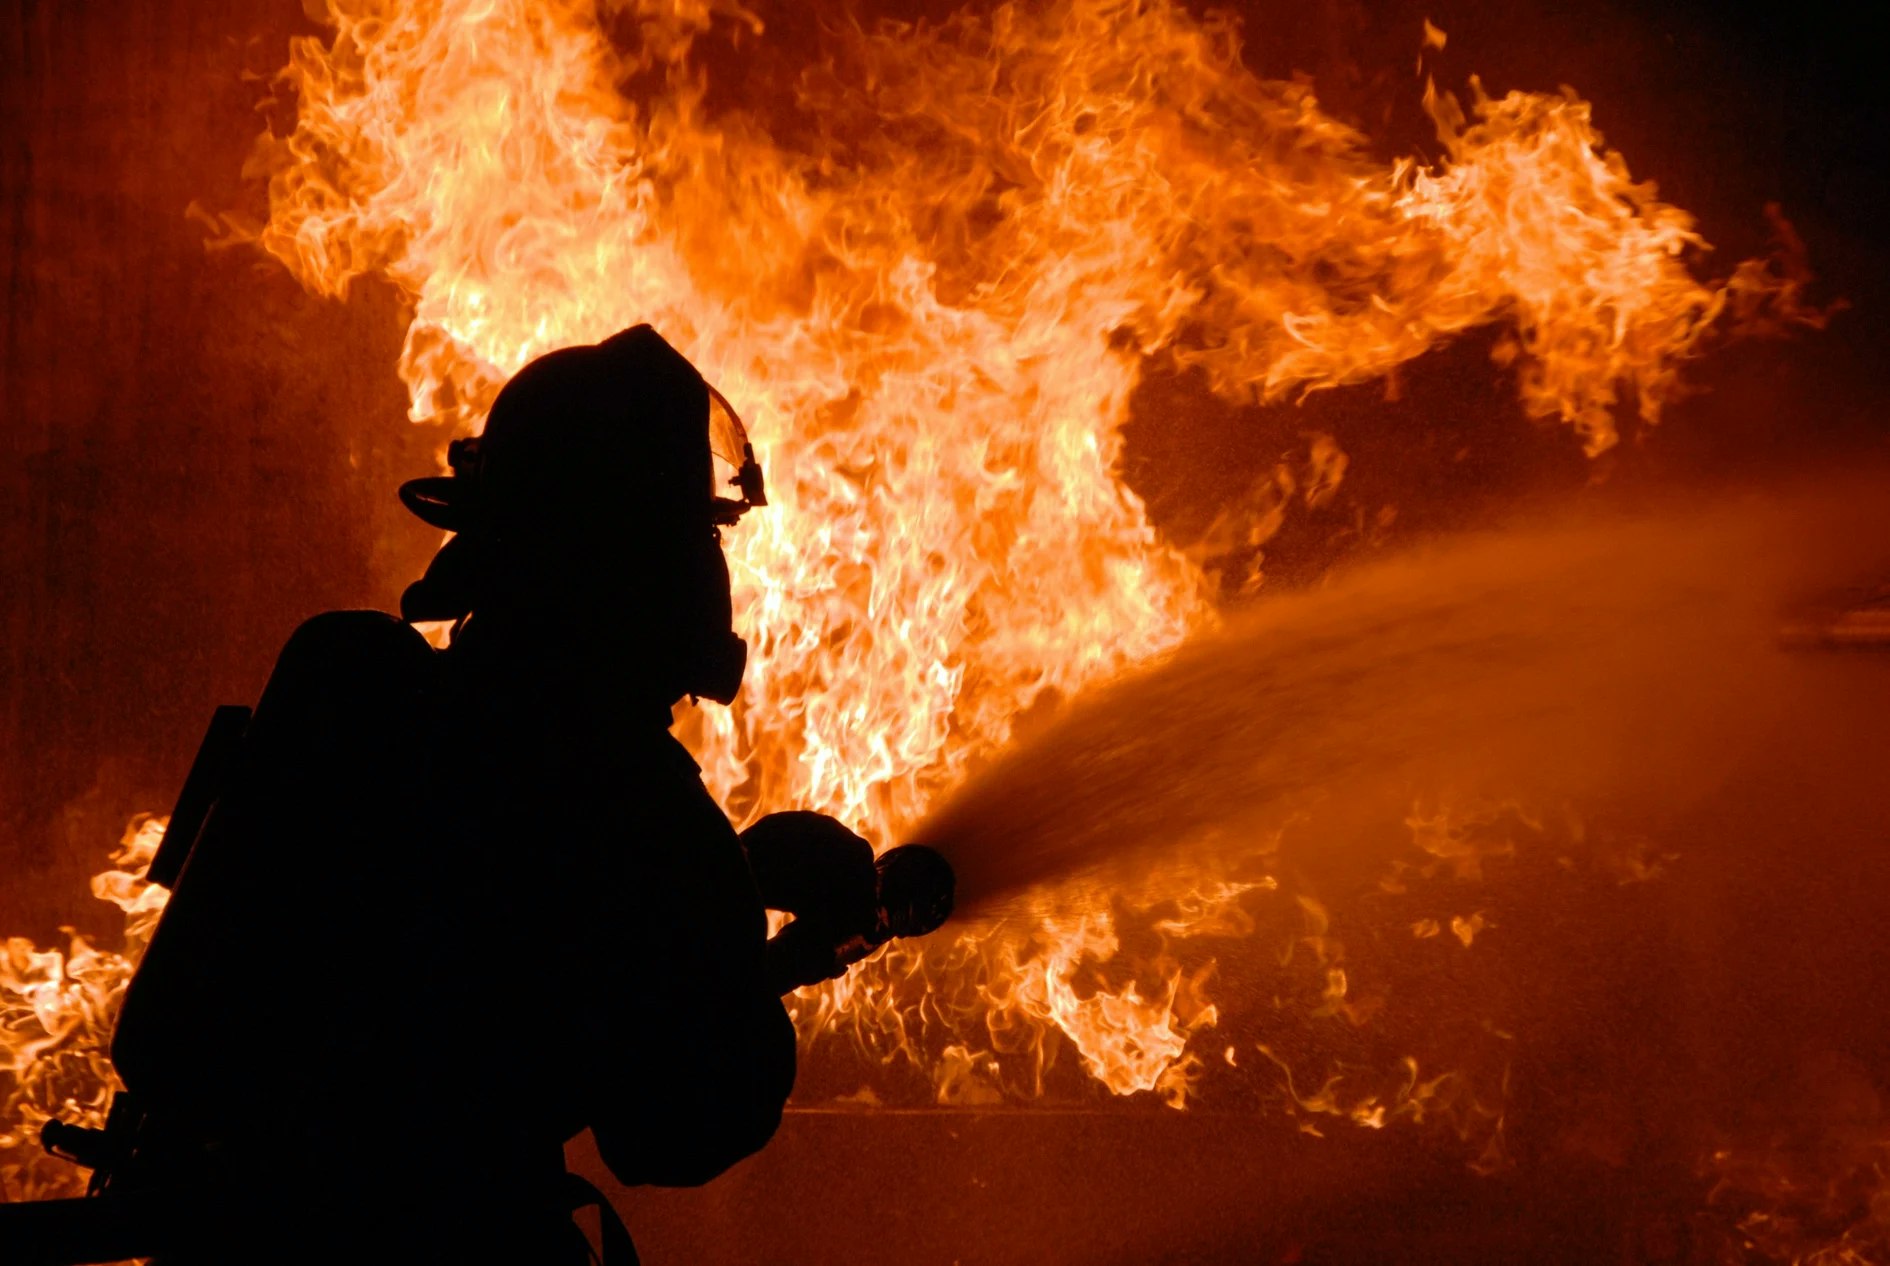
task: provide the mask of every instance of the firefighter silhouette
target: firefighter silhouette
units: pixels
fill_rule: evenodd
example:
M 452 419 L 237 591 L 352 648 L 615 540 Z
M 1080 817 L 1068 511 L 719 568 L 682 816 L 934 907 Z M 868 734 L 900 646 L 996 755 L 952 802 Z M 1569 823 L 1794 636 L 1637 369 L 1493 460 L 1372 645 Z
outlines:
M 839 973 L 891 936 L 929 932 L 950 912 L 951 870 L 929 849 L 897 848 L 876 862 L 865 840 L 818 813 L 772 814 L 739 838 L 668 726 L 679 699 L 734 700 L 745 666 L 719 534 L 765 498 L 760 470 L 734 409 L 648 325 L 592 345 L 554 351 L 528 364 L 500 391 L 482 437 L 454 443 L 450 474 L 403 485 L 404 504 L 451 537 L 402 600 L 402 616 L 344 611 L 315 616 L 292 636 L 246 726 L 239 717 L 214 775 L 193 773 L 156 866 L 175 892 L 124 1002 L 111 1053 L 124 1088 L 105 1133 L 67 1129 L 46 1138 L 96 1168 L 93 1201 L 127 1237 L 109 1244 L 177 1262 L 581 1262 L 589 1252 L 569 1213 L 601 1197 L 564 1171 L 563 1144 L 588 1127 L 609 1170 L 623 1184 L 703 1184 L 769 1141 L 795 1077 L 795 1040 L 780 994 Z M 605 1257 L 631 1261 L 634 1251 L 605 1203 Z M 407 621 L 454 621 L 449 647 L 437 652 Z M 767 942 L 765 907 L 797 915 L 780 937 Z M 48 1248 L 35 1260 L 102 1260 Z

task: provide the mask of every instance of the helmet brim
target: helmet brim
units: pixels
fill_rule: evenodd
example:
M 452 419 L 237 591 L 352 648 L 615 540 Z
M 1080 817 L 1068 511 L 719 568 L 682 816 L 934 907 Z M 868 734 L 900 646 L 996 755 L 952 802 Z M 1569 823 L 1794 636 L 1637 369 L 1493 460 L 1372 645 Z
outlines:
M 447 476 L 432 476 L 407 481 L 399 487 L 399 499 L 409 511 L 431 526 L 453 532 L 465 530 L 469 517 L 463 498 L 467 490 L 464 483 Z

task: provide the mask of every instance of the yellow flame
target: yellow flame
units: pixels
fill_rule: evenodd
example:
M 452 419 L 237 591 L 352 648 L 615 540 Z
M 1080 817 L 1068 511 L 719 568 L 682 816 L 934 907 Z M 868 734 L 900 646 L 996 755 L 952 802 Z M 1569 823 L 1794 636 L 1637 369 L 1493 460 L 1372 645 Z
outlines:
M 27 1199 L 72 1194 L 74 1167 L 23 1144 L 37 1139 L 39 1129 L 51 1118 L 98 1123 L 116 1083 L 106 1045 L 121 998 L 167 898 L 165 890 L 146 883 L 142 876 L 162 840 L 166 820 L 141 814 L 130 822 L 112 859 L 115 867 L 93 878 L 93 894 L 118 906 L 126 917 L 124 953 L 102 952 L 71 930 L 68 949 L 39 951 L 26 938 L 8 938 L 0 955 L 0 1199 Z
M 295 131 L 267 148 L 272 212 L 260 240 L 314 291 L 333 295 L 371 271 L 398 283 L 414 308 L 401 365 L 417 420 L 471 429 L 503 379 L 540 352 L 651 320 L 743 408 L 776 486 L 775 504 L 731 540 L 738 609 L 755 655 L 741 704 L 702 716 L 698 746 L 710 784 L 742 813 L 787 806 L 822 808 L 886 842 L 897 837 L 1046 690 L 1064 695 L 1163 651 L 1212 618 L 1194 565 L 1160 540 L 1115 472 L 1130 392 L 1150 355 L 1198 367 L 1230 398 L 1269 397 L 1374 378 L 1470 327 L 1503 320 L 1525 407 L 1569 421 L 1592 453 L 1609 446 L 1623 395 L 1651 423 L 1728 299 L 1726 289 L 1695 280 L 1681 255 L 1702 245 L 1689 216 L 1631 180 L 1573 95 L 1475 96 L 1472 125 L 1452 98 L 1427 93 L 1448 157 L 1436 166 L 1370 160 L 1358 135 L 1322 113 L 1308 86 L 1260 80 L 1243 67 L 1233 22 L 1156 0 L 1073 0 L 926 25 L 846 26 L 767 115 L 717 111 L 696 45 L 719 21 L 747 60 L 762 24 L 732 6 L 556 0 L 329 0 L 332 41 L 298 41 L 288 75 L 300 103 Z M 1182 1049 L 1159 990 L 1078 1004 L 1054 994 L 1060 967 L 1095 949 L 1096 927 L 1044 927 L 1043 1005 L 1111 1089 L 1150 1088 Z M 828 1017 L 886 984 L 870 972 L 804 1012 Z
M 264 244 L 321 293 L 378 269 L 414 297 L 404 366 L 417 418 L 472 425 L 497 384 L 534 354 L 652 319 L 749 409 L 764 450 L 785 473 L 780 509 L 736 544 L 760 648 L 748 715 L 710 739 L 735 781 L 759 752 L 774 799 L 810 801 L 883 830 L 912 818 L 918 770 L 946 774 L 1045 686 L 1069 687 L 1173 642 L 1198 610 L 1188 573 L 1155 541 L 1111 469 L 1137 359 L 1193 333 L 1207 344 L 1178 351 L 1236 394 L 1375 377 L 1469 325 L 1513 315 L 1530 365 L 1521 385 L 1532 408 L 1559 412 L 1603 445 L 1620 383 L 1652 411 L 1723 294 L 1692 279 L 1675 257 L 1698 240 L 1685 213 L 1654 201 L 1599 144 L 1580 101 L 1520 94 L 1476 106 L 1485 121 L 1463 131 L 1448 100 L 1439 107 L 1453 161 L 1434 171 L 1367 163 L 1352 133 L 1321 115 L 1307 90 L 1247 76 L 1225 24 L 1198 25 L 1170 5 L 1082 3 L 917 31 L 857 32 L 847 55 L 874 73 L 843 101 L 819 78 L 803 92 L 830 127 L 862 126 L 804 154 L 776 145 L 745 120 L 710 120 L 683 56 L 708 10 L 639 5 L 633 51 L 612 44 L 590 4 L 331 4 L 334 43 L 299 42 L 292 65 L 302 120 L 280 147 Z M 672 91 L 644 105 L 617 92 L 618 80 L 657 63 Z
M 1704 247 L 1690 217 L 1631 179 L 1573 94 L 1454 98 L 1426 91 L 1446 154 L 1437 164 L 1372 159 L 1361 136 L 1322 112 L 1309 85 L 1262 80 L 1244 67 L 1234 20 L 1157 0 L 1072 0 L 918 25 L 840 23 L 787 91 L 735 107 L 714 90 L 768 57 L 762 23 L 730 0 L 325 0 L 329 38 L 296 40 L 283 81 L 296 97 L 296 126 L 258 147 L 271 213 L 254 235 L 313 292 L 341 296 L 355 278 L 378 274 L 399 287 L 413 313 L 399 363 L 415 419 L 452 434 L 476 430 L 499 385 L 536 354 L 651 321 L 741 408 L 771 479 L 772 507 L 735 531 L 728 546 L 752 668 L 741 702 L 691 719 L 707 780 L 738 817 L 786 806 L 822 809 L 890 844 L 980 759 L 1004 747 L 1018 714 L 1158 655 L 1215 619 L 1202 573 L 1156 533 L 1117 471 L 1131 392 L 1151 359 L 1196 368 L 1228 399 L 1268 399 L 1373 379 L 1475 326 L 1503 324 L 1498 350 L 1529 412 L 1567 421 L 1591 453 L 1608 447 L 1624 409 L 1655 422 L 1685 363 L 1728 318 L 1760 329 L 1817 318 L 1798 303 L 1803 276 L 1748 262 L 1724 285 L 1697 280 L 1686 257 Z M 1201 1065 L 1186 1047 L 1216 1019 L 1204 981 L 1160 954 L 1136 971 L 1100 971 L 1121 949 L 1109 914 L 1046 917 L 1024 930 L 971 929 L 929 954 L 888 952 L 847 981 L 793 1000 L 804 1037 L 840 1029 L 911 1056 L 919 1006 L 957 1035 L 928 1058 L 941 1102 L 988 1100 L 998 1054 L 1036 1059 L 1022 1092 L 1038 1088 L 1058 1031 L 1110 1091 L 1157 1090 L 1179 1104 Z M 11 942 L 0 987 L 16 1084 L 79 1010 L 108 1008 L 136 956 L 88 985 L 84 942 L 62 957 Z M 1159 925 L 1166 937 L 1248 934 L 1236 887 L 1213 876 Z M 1301 894 L 1305 936 L 1334 1017 L 1360 1017 L 1323 907 Z M 1336 1108 L 1328 1088 L 1300 1104 L 1378 1126 L 1436 1098 L 1413 1072 L 1408 1090 Z M 1413 819 L 1437 858 L 1472 871 L 1485 850 L 1438 820 Z M 1331 495 L 1347 457 L 1319 436 L 1304 478 L 1307 500 Z M 102 891 L 147 925 L 157 899 L 127 868 Z

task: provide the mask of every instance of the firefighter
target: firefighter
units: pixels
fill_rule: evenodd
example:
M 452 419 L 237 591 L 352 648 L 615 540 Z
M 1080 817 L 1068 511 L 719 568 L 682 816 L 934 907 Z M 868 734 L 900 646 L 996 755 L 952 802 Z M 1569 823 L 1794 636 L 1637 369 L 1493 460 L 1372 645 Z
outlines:
M 655 330 L 641 325 L 594 345 L 554 351 L 528 364 L 500 391 L 482 437 L 453 446 L 450 474 L 403 485 L 403 503 L 451 536 L 393 616 L 353 611 L 316 617 L 291 639 L 250 723 L 228 784 L 205 819 L 121 1016 L 113 1058 L 147 1125 L 115 1185 L 216 1193 L 215 1235 L 169 1261 L 584 1261 L 569 1210 L 593 1196 L 565 1173 L 562 1145 L 586 1127 L 620 1182 L 699 1185 L 763 1146 L 775 1130 L 794 1077 L 795 1037 L 766 964 L 764 909 L 741 842 L 668 726 L 679 699 L 733 700 L 744 670 L 719 534 L 765 498 L 759 469 L 733 410 Z M 449 647 L 434 652 L 412 621 L 454 621 Z
M 745 668 L 719 534 L 766 500 L 760 469 L 735 411 L 648 325 L 592 345 L 551 352 L 526 366 L 499 392 L 483 435 L 451 446 L 451 475 L 409 481 L 400 496 L 425 521 L 453 534 L 402 599 L 402 618 L 357 610 L 314 617 L 289 640 L 255 709 L 221 708 L 150 873 L 174 891 L 123 1003 L 111 1051 L 123 1088 L 104 1131 L 53 1123 L 43 1140 L 93 1170 L 93 1199 L 51 1203 L 0 1222 L 5 1256 L 35 1266 L 157 1255 L 165 1266 L 338 1262 L 580 1263 L 590 1255 L 569 1214 L 599 1205 L 607 1266 L 634 1262 L 634 1246 L 598 1191 L 565 1171 L 563 1145 L 588 1127 L 609 1170 L 623 1184 L 700 1185 L 768 1142 L 795 1077 L 795 1040 L 780 994 L 841 973 L 892 936 L 928 933 L 951 912 L 952 871 L 936 853 L 908 845 L 876 859 L 866 841 L 819 813 L 770 814 L 739 838 L 668 727 L 679 699 L 734 700 Z M 453 636 L 439 653 L 411 625 L 450 620 Z M 763 903 L 796 918 L 768 942 Z

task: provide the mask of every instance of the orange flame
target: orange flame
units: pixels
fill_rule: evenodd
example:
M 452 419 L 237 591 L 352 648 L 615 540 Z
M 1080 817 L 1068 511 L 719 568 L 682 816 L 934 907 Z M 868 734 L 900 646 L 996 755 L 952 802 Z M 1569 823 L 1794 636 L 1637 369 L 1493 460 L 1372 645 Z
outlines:
M 450 435 L 476 429 L 500 384 L 536 354 L 651 321 L 742 409 L 771 478 L 772 507 L 735 531 L 728 547 L 751 669 L 738 706 L 688 717 L 709 785 L 738 818 L 785 806 L 823 809 L 888 844 L 1008 740 L 1017 715 L 1158 656 L 1216 619 L 1198 566 L 1160 537 L 1117 471 L 1131 392 L 1152 357 L 1200 369 L 1223 396 L 1268 399 L 1375 379 L 1468 329 L 1499 322 L 1525 408 L 1570 423 L 1590 453 L 1610 446 L 1623 407 L 1653 423 L 1692 357 L 1729 314 L 1755 326 L 1809 319 L 1793 279 L 1748 264 L 1723 286 L 1697 280 L 1684 257 L 1703 246 L 1690 217 L 1631 179 L 1574 96 L 1513 93 L 1497 101 L 1426 94 L 1447 154 L 1438 164 L 1374 161 L 1361 136 L 1323 113 L 1308 85 L 1260 80 L 1245 67 L 1233 18 L 1192 16 L 1170 0 L 1073 0 L 926 25 L 843 26 L 789 95 L 741 110 L 721 104 L 705 66 L 761 58 L 762 23 L 730 0 L 326 0 L 330 40 L 297 40 L 284 79 L 298 101 L 294 130 L 258 148 L 272 209 L 254 235 L 313 292 L 341 296 L 356 277 L 384 275 L 412 305 L 400 366 L 416 420 Z M 1102 911 L 1009 929 L 973 928 L 928 953 L 890 951 L 846 981 L 794 1000 L 805 1039 L 845 1028 L 874 1047 L 927 1060 L 941 1102 L 989 1099 L 996 1054 L 1036 1061 L 1005 1094 L 1039 1091 L 1059 1031 L 1108 1091 L 1155 1090 L 1181 1104 L 1198 1064 L 1189 1043 L 1216 1022 L 1205 979 L 1163 952 L 1126 962 L 1111 914 Z M 85 946 L 60 959 L 13 946 L 0 987 L 17 1078 L 84 1008 L 107 1008 L 129 967 L 84 985 Z M 1244 935 L 1238 893 L 1275 884 L 1208 877 L 1191 897 L 1169 893 L 1161 937 Z M 1408 1086 L 1340 1107 L 1329 1086 L 1298 1105 L 1371 1124 L 1424 1113 L 1441 1092 L 1411 1069 Z M 1365 1009 L 1302 896 L 1325 1013 L 1353 1023 Z M 1323 487 L 1342 478 L 1346 456 L 1326 439 L 1312 460 Z M 151 893 L 122 878 L 111 892 L 141 919 Z M 52 1109 L 34 1089 L 8 1108 L 9 1124 Z M 950 1037 L 917 1051 L 921 1023 L 943 1023 Z M 1449 924 L 1466 947 L 1481 926 L 1474 912 Z
M 1631 180 L 1573 95 L 1475 96 L 1471 125 L 1453 99 L 1426 92 L 1448 156 L 1436 166 L 1371 161 L 1359 136 L 1322 113 L 1308 86 L 1259 80 L 1243 67 L 1234 21 L 1158 1 L 1078 0 L 918 26 L 846 27 L 770 117 L 716 110 L 696 43 L 720 25 L 745 59 L 762 23 L 733 5 L 507 0 L 329 1 L 333 41 L 299 40 L 287 75 L 300 103 L 295 131 L 265 147 L 272 211 L 260 241 L 314 291 L 341 295 L 354 277 L 384 273 L 414 308 L 401 365 L 416 421 L 472 429 L 499 383 L 534 355 L 648 319 L 743 407 L 778 488 L 777 503 L 729 544 L 753 665 L 741 704 L 701 715 L 696 743 L 711 785 L 739 815 L 789 805 L 823 809 L 888 842 L 1009 736 L 1012 719 L 1047 692 L 1062 697 L 1169 648 L 1213 618 L 1196 568 L 1157 536 L 1116 472 L 1129 395 L 1150 355 L 1202 368 L 1219 393 L 1268 398 L 1376 378 L 1470 327 L 1504 321 L 1525 407 L 1570 422 L 1591 453 L 1609 447 L 1623 396 L 1651 423 L 1728 303 L 1729 289 L 1696 280 L 1681 257 L 1702 244 L 1690 217 Z M 1073 1037 L 1094 1074 L 1116 1091 L 1153 1088 L 1182 1051 L 1164 983 L 1073 1002 L 1056 983 L 1077 959 L 1109 957 L 1105 925 L 1045 925 L 1034 1012 Z M 893 991 L 885 969 L 804 1008 L 820 1018 Z M 1798 310 L 1790 287 L 1746 270 L 1744 312 Z
M 93 894 L 119 907 L 127 919 L 123 954 L 100 951 L 71 929 L 68 951 L 38 950 L 25 938 L 8 938 L 0 955 L 0 1199 L 30 1199 L 69 1193 L 75 1176 L 72 1165 L 49 1158 L 36 1147 L 23 1147 L 49 1119 L 100 1121 L 116 1080 L 105 1048 L 120 1000 L 167 898 L 166 890 L 146 883 L 142 876 L 162 840 L 165 820 L 141 814 L 130 822 L 112 859 L 115 868 L 93 877 Z

